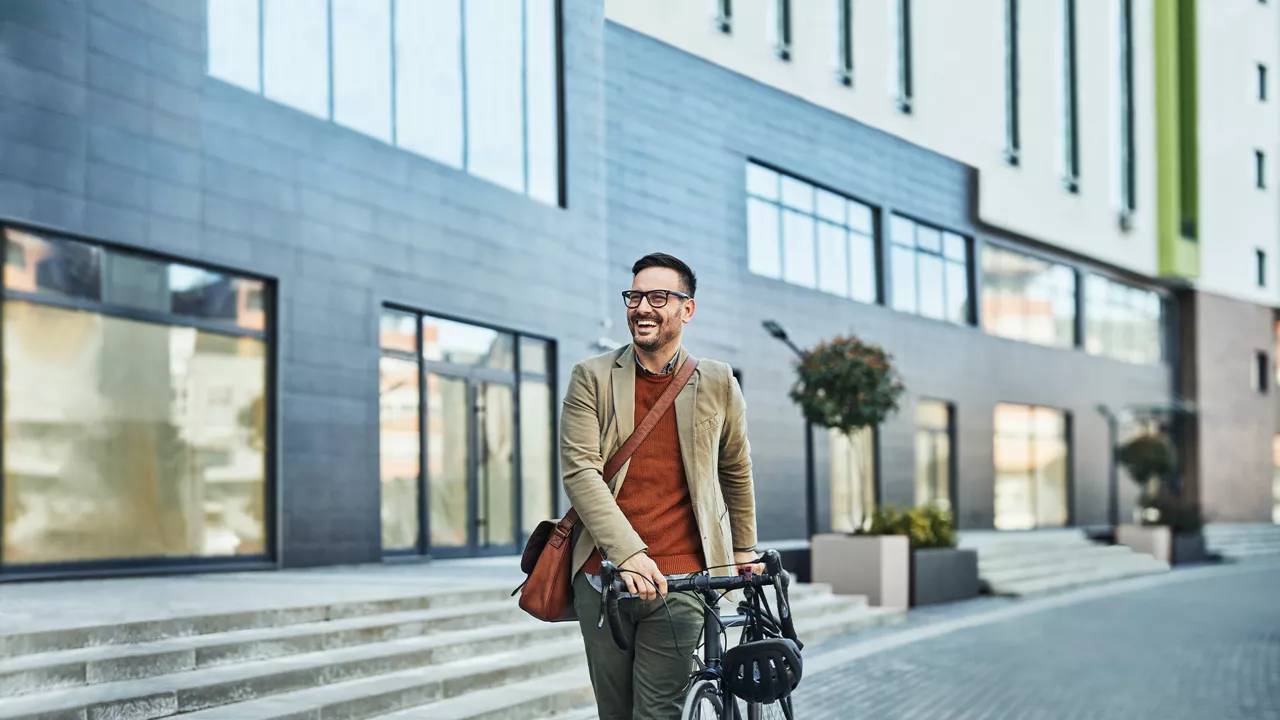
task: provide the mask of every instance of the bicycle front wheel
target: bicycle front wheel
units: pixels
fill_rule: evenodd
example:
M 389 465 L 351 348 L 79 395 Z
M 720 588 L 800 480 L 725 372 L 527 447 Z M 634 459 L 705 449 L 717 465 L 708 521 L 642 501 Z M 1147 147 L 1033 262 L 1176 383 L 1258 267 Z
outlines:
M 721 698 L 718 689 L 710 680 L 699 680 L 688 692 L 682 715 L 682 720 L 729 720 L 730 716 L 725 713 Z

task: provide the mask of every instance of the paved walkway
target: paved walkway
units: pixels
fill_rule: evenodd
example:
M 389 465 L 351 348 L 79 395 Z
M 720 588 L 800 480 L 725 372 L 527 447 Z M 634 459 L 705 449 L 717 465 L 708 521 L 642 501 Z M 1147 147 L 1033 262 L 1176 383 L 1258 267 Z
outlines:
M 488 559 L 435 561 L 427 563 L 336 567 L 304 570 L 222 573 L 161 577 L 0 584 L 0 635 L 221 613 L 414 596 L 467 587 L 516 587 L 523 579 L 516 556 Z
M 916 615 L 908 625 L 876 635 L 860 635 L 806 662 L 806 677 L 796 703 L 799 718 L 841 720 L 914 718 L 980 720 L 1019 720 L 1059 718 L 1193 720 L 1280 720 L 1280 562 L 1255 563 L 1180 570 L 1165 576 L 1118 583 L 1042 600 L 1011 602 L 989 599 Z

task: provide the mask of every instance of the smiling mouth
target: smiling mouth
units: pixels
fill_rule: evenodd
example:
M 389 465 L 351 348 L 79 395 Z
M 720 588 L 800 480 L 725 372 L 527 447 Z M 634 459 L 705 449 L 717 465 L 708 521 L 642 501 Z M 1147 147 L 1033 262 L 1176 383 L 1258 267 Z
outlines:
M 642 320 L 635 323 L 637 329 L 641 330 L 650 329 L 656 329 L 658 325 L 656 322 L 648 320 Z

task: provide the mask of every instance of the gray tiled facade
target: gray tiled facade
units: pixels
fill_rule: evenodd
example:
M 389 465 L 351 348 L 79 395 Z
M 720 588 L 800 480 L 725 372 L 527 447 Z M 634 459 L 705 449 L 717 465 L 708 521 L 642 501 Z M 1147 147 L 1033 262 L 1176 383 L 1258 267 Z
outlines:
M 781 321 L 801 345 L 850 331 L 882 343 L 896 356 L 909 390 L 900 413 L 881 429 L 880 496 L 888 502 L 910 502 L 914 485 L 914 402 L 922 396 L 955 402 L 961 527 L 992 525 L 992 413 L 996 402 L 1041 404 L 1071 411 L 1074 523 L 1106 521 L 1106 430 L 1095 404 L 1166 401 L 1172 388 L 1169 367 L 1135 365 L 991 337 L 974 328 L 949 325 L 768 280 L 747 272 L 743 163 L 753 157 L 875 205 L 882 219 L 894 210 L 984 241 L 997 235 L 975 223 L 975 173 L 960 164 L 700 61 L 648 38 L 608 24 L 597 0 L 563 0 L 565 208 L 555 208 L 207 77 L 203 3 L 186 0 L 6 0 L 0 14 L 0 216 L 167 256 L 270 277 L 277 288 L 276 329 L 278 551 L 287 567 L 373 561 L 381 558 L 378 469 L 378 310 L 385 302 L 551 337 L 557 342 L 561 390 L 573 362 L 598 350 L 597 338 L 626 339 L 618 293 L 630 283 L 629 264 L 643 253 L 662 249 L 685 258 L 700 275 L 699 311 L 687 337 L 692 352 L 729 362 L 742 371 L 754 452 L 762 539 L 803 536 L 803 427 L 787 396 L 792 355 L 759 327 L 766 317 Z M 819 499 L 829 497 L 825 438 L 818 434 Z

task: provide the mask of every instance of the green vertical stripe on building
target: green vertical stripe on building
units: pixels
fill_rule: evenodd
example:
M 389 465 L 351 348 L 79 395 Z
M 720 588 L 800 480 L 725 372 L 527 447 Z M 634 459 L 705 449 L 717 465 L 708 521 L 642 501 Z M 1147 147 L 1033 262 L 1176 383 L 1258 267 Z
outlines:
M 1199 275 L 1198 210 L 1198 163 L 1196 65 L 1195 0 L 1165 0 L 1154 3 L 1156 86 L 1158 255 L 1160 275 L 1193 278 Z

